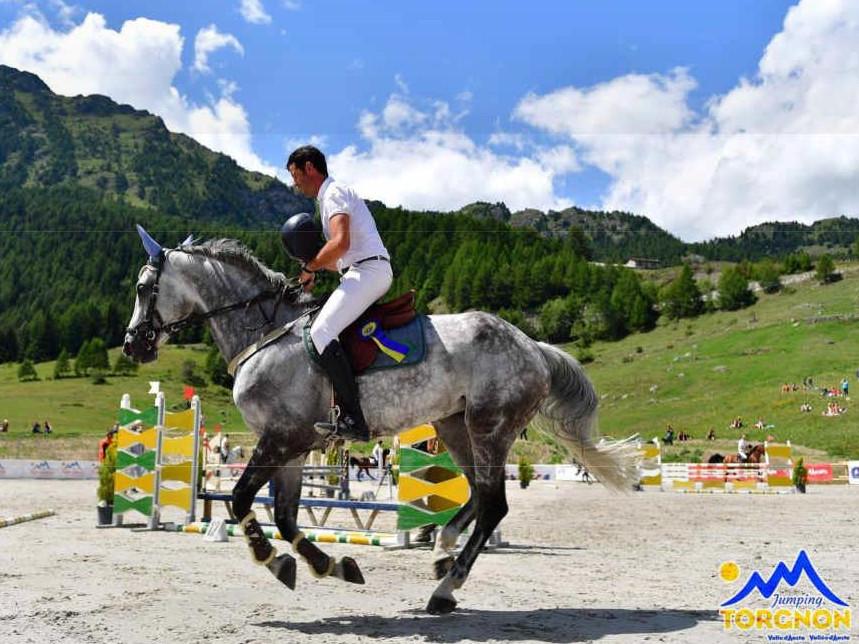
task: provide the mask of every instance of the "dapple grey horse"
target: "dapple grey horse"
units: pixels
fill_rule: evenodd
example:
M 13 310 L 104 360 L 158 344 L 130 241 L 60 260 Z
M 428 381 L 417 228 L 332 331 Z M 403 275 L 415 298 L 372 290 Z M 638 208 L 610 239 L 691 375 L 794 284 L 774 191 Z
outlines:
M 485 543 L 508 510 L 505 492 L 505 462 L 517 435 L 537 416 L 551 432 L 574 446 L 577 458 L 602 482 L 615 489 L 629 490 L 636 480 L 635 449 L 630 441 L 594 443 L 597 394 L 577 361 L 562 350 L 534 340 L 500 318 L 482 311 L 429 316 L 426 326 L 426 356 L 422 363 L 402 368 L 372 371 L 358 377 L 362 406 L 373 437 L 391 435 L 422 423 L 431 423 L 470 483 L 471 498 L 441 532 L 435 546 L 433 568 L 439 582 L 426 607 L 431 614 L 448 613 L 457 606 L 453 592 L 463 584 Z M 174 332 L 194 321 L 206 320 L 222 356 L 236 369 L 233 398 L 245 422 L 259 437 L 246 469 L 233 491 L 233 508 L 241 523 L 253 557 L 290 588 L 295 587 L 296 561 L 290 554 L 277 555 L 251 511 L 255 495 L 267 481 L 274 479 L 276 525 L 317 578 L 329 575 L 354 583 L 364 583 L 362 573 L 354 560 L 346 556 L 338 561 L 304 538 L 297 525 L 302 465 L 308 452 L 321 446 L 313 423 L 328 416 L 332 391 L 322 370 L 307 355 L 300 332 L 314 301 L 293 281 L 266 268 L 235 240 L 219 240 L 164 249 L 139 227 L 150 260 L 139 272 L 135 305 L 125 339 L 124 352 L 142 363 L 156 359 L 158 347 Z M 474 520 L 475 527 L 462 551 L 454 558 L 457 536 Z

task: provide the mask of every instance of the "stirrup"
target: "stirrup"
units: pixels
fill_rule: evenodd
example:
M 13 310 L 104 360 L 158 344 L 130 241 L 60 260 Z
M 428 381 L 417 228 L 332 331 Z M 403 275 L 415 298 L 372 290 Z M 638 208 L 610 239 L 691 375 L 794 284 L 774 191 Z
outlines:
M 326 440 L 330 442 L 339 438 L 357 442 L 366 442 L 370 440 L 369 428 L 365 425 L 364 432 L 356 431 L 356 424 L 352 424 L 348 423 L 343 419 L 344 415 L 339 406 L 335 405 L 331 410 L 330 418 L 328 422 L 320 422 L 314 423 L 314 429 Z

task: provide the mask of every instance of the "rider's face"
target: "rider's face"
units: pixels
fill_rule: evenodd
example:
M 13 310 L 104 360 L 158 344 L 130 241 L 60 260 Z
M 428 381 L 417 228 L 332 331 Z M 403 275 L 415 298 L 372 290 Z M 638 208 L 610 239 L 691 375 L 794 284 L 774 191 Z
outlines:
M 315 198 L 318 191 L 318 188 L 312 178 L 304 169 L 299 168 L 297 164 L 293 163 L 288 166 L 288 170 L 293 180 L 295 187 L 303 194 L 308 197 Z M 304 167 L 308 168 L 313 167 L 308 164 Z

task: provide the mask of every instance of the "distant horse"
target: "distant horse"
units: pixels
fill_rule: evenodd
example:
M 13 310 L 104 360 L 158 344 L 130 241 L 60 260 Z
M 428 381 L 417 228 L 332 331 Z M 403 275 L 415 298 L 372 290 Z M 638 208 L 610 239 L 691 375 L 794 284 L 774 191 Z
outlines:
M 358 480 L 361 480 L 362 473 L 365 473 L 370 479 L 375 480 L 375 478 L 370 472 L 370 468 L 377 468 L 377 463 L 371 458 L 364 456 L 359 457 L 351 456 L 349 459 L 349 466 L 358 468 L 357 475 Z
M 309 451 L 325 446 L 312 425 L 329 416 L 331 385 L 322 369 L 307 355 L 301 330 L 319 303 L 303 293 L 298 283 L 268 269 L 235 240 L 219 240 L 197 245 L 187 242 L 174 249 L 164 249 L 142 229 L 138 229 L 150 260 L 139 272 L 134 309 L 122 350 L 140 363 L 157 359 L 158 349 L 174 333 L 195 323 L 208 322 L 213 338 L 235 379 L 232 395 L 246 425 L 258 435 L 258 442 L 242 476 L 233 490 L 233 507 L 254 559 L 290 588 L 295 588 L 296 560 L 289 554 L 278 555 L 251 511 L 256 493 L 272 478 L 275 486 L 275 520 L 280 533 L 317 576 L 332 576 L 357 584 L 365 581 L 354 558 L 331 558 L 300 533 L 297 522 L 303 463 Z M 376 370 L 357 377 L 364 414 L 373 437 L 391 435 L 423 423 L 433 423 L 456 464 L 462 468 L 471 487 L 471 497 L 444 528 L 435 543 L 434 571 L 439 582 L 426 607 L 433 615 L 455 610 L 454 591 L 462 586 L 486 542 L 508 510 L 504 475 L 508 454 L 519 433 L 533 419 L 540 418 L 554 435 L 574 446 L 584 465 L 609 487 L 627 491 L 637 479 L 637 451 L 633 440 L 597 443 L 593 432 L 599 398 L 579 363 L 564 351 L 532 339 L 497 316 L 477 311 L 459 314 L 428 316 L 425 320 L 425 356 L 423 362 L 404 368 Z M 453 557 L 458 535 L 474 521 L 475 525 L 459 555 Z
M 708 463 L 715 464 L 715 463 L 736 464 L 743 463 L 758 464 L 765 460 L 765 445 L 761 443 L 752 447 L 745 462 L 741 461 L 737 453 L 728 454 L 724 456 L 718 453 L 713 454 L 708 460 Z

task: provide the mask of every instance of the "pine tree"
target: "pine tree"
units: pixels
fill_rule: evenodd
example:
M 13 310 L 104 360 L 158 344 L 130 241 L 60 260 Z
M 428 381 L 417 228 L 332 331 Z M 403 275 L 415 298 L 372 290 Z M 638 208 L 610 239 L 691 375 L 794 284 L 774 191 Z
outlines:
M 125 376 L 133 374 L 137 372 L 139 365 L 127 356 L 126 356 L 124 352 L 120 351 L 114 363 L 113 370 L 113 374 Z
M 830 255 L 825 254 L 818 259 L 815 276 L 818 281 L 822 284 L 828 283 L 834 281 L 835 273 L 835 265 Z
M 703 310 L 703 303 L 700 291 L 695 283 L 692 270 L 688 263 L 684 265 L 680 274 L 668 287 L 665 291 L 663 299 L 663 309 L 668 319 L 676 319 L 696 316 Z
M 720 277 L 718 285 L 719 295 L 719 307 L 724 310 L 735 310 L 743 308 L 753 304 L 756 300 L 755 296 L 748 287 L 747 279 L 739 269 L 730 267 L 725 269 Z
M 68 376 L 71 370 L 68 351 L 64 348 L 63 348 L 58 357 L 55 364 L 53 376 L 55 380 Z
M 28 358 L 23 360 L 19 367 L 17 376 L 20 381 L 38 380 L 38 375 L 32 361 Z
M 89 367 L 99 373 L 107 373 L 110 369 L 109 358 L 106 345 L 103 339 L 96 337 L 91 340 L 89 344 L 90 360 Z
M 92 365 L 91 351 L 90 346 L 90 341 L 85 341 L 81 346 L 77 354 L 74 365 L 74 371 L 77 376 L 87 376 Z

